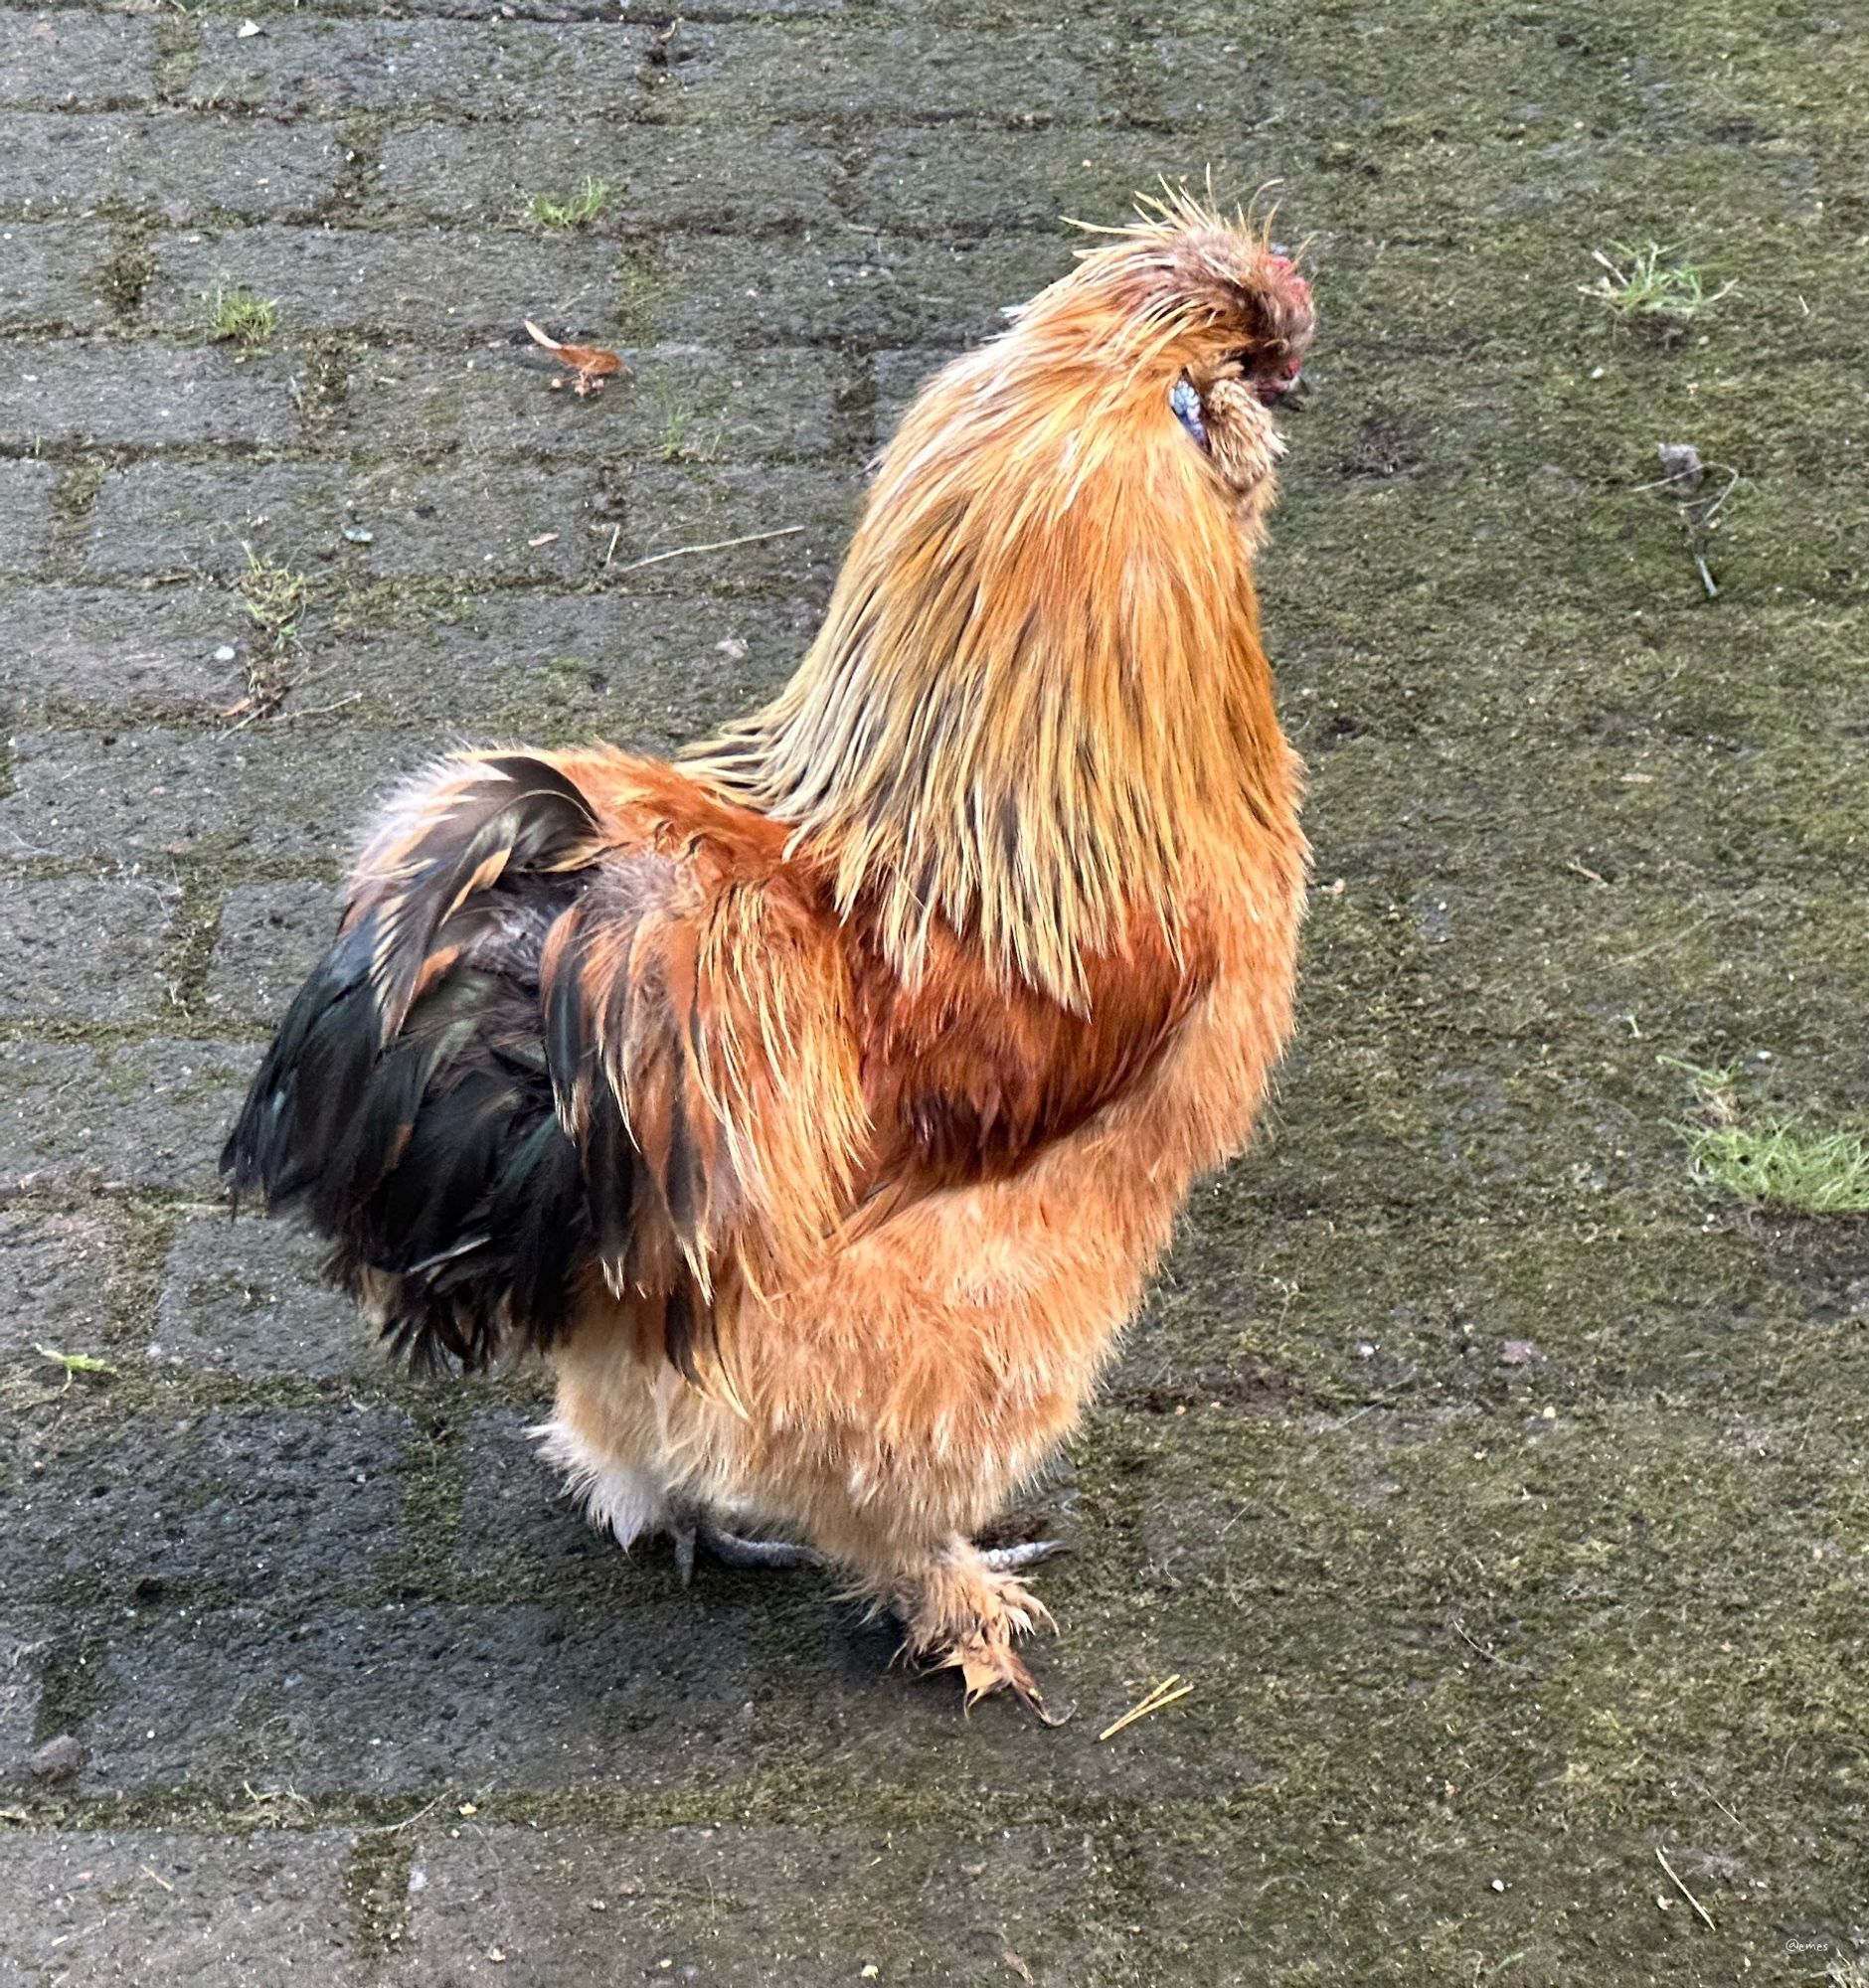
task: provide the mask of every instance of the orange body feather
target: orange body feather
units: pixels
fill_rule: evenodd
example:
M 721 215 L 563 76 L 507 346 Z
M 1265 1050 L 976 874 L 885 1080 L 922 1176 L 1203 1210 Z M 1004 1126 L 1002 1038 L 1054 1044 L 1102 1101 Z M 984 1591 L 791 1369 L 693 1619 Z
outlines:
M 1008 329 L 941 373 L 886 450 L 819 635 L 792 681 L 763 710 L 671 767 L 611 750 L 463 756 L 444 763 L 395 805 L 357 873 L 346 930 L 319 997 L 289 1020 L 229 1154 L 235 1175 L 303 1208 L 347 1248 L 351 1280 L 392 1332 L 482 1358 L 516 1339 L 548 1349 L 560 1394 L 546 1447 L 623 1540 L 686 1515 L 797 1530 L 901 1613 L 917 1652 L 962 1666 L 971 1689 L 1009 1683 L 1036 1700 L 1009 1640 L 1041 1611 L 968 1543 L 1074 1425 L 1192 1182 L 1247 1135 L 1289 1025 L 1306 850 L 1297 825 L 1298 765 L 1278 732 L 1251 567 L 1279 450 L 1266 381 L 1287 378 L 1310 338 L 1308 293 L 1262 240 L 1182 203 L 1091 251 Z M 363 1002 L 374 1028 L 369 1084 L 412 1044 L 427 1056 L 385 1097 L 384 1122 L 407 1102 L 387 1166 L 351 1131 L 342 1164 L 296 1159 L 314 1108 L 290 1073 L 343 1052 L 345 1003 Z M 393 1196 L 426 1127 L 448 1119 L 446 1169 L 468 1168 L 452 1229 L 428 1212 L 447 1198 Z M 545 1230 L 527 1168 L 576 1184 L 561 1281 L 541 1282 L 536 1259 L 567 1228 Z M 523 1264 L 500 1255 L 512 1226 L 540 1227 Z

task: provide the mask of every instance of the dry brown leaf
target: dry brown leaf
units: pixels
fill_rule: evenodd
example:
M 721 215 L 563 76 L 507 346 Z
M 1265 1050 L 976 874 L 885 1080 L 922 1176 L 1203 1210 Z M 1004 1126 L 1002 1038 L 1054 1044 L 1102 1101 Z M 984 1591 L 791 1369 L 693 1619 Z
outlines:
M 524 328 L 534 343 L 551 353 L 564 365 L 572 369 L 574 390 L 580 398 L 588 398 L 601 391 L 605 379 L 628 371 L 616 352 L 607 348 L 569 344 L 556 340 L 531 320 L 523 320 Z M 562 386 L 563 382 L 553 381 L 554 388 Z

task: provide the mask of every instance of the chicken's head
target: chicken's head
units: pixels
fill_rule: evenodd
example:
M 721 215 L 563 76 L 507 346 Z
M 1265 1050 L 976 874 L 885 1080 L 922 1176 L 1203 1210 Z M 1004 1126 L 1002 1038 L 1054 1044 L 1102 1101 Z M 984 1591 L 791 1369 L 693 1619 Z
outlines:
M 1296 390 L 1316 326 L 1309 286 L 1286 248 L 1234 229 L 1189 232 L 1175 247 L 1173 277 L 1181 291 L 1180 328 L 1172 357 L 1182 362 L 1167 391 L 1168 407 L 1191 441 L 1209 455 L 1229 481 L 1243 481 L 1263 468 L 1269 412 Z

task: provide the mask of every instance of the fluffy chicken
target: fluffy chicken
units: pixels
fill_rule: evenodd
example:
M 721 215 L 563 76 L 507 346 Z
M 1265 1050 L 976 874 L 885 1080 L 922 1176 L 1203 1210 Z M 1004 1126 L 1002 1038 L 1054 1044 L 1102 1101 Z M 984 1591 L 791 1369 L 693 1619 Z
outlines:
M 290 1007 L 223 1158 L 234 1187 L 329 1239 L 332 1269 L 401 1353 L 472 1369 L 535 1348 L 557 1374 L 544 1450 L 596 1521 L 625 1544 L 658 1528 L 738 1562 L 821 1560 L 901 1618 L 912 1658 L 960 1669 L 970 1698 L 1005 1686 L 1045 1713 L 1014 1640 L 1046 1617 L 1021 1573 L 1044 1547 L 983 1551 L 975 1537 L 1074 1428 L 1195 1178 L 1243 1145 L 1289 1026 L 1307 851 L 1296 818 L 1300 769 L 1277 725 L 1252 574 L 1282 448 L 1272 417 L 1313 336 L 1308 286 L 1256 227 L 1175 199 L 1119 231 L 923 390 L 884 454 L 817 639 L 770 704 L 668 764 L 616 749 L 470 752 L 442 759 L 389 805 L 354 873 L 338 937 Z

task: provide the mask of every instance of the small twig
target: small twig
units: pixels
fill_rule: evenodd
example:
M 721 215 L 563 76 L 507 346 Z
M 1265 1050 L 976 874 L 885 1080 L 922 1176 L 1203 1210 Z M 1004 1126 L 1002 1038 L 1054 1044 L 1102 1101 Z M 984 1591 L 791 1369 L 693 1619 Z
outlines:
M 361 700 L 363 694 L 360 690 L 323 706 L 287 710 L 277 713 L 270 722 L 279 725 L 299 719 L 328 715 L 345 708 Z
M 640 559 L 615 570 L 620 574 L 626 574 L 679 557 L 717 552 L 793 535 L 806 530 L 801 524 L 715 542 L 679 547 Z
M 1695 1787 L 1728 1817 L 1748 1840 L 1752 1841 L 1752 1833 L 1731 1808 L 1712 1792 L 1705 1782 L 1695 1777 L 1689 1777 L 1689 1784 Z
M 602 569 L 607 570 L 611 563 L 620 534 L 620 523 L 613 526 L 604 558 L 602 562 Z
M 1603 888 L 1610 888 L 1608 880 L 1592 869 L 1573 858 L 1567 860 L 1564 867 Z
M 141 1867 L 141 1872 L 159 1885 L 166 1892 L 173 1893 L 175 1889 L 174 1885 L 152 1869 L 146 1862 Z
M 1706 1909 L 1688 1888 L 1671 1865 L 1660 1847 L 1656 1845 L 1655 1854 L 1660 1866 L 1709 1930 L 1716 1930 L 1714 1922 Z
M 1665 474 L 1660 479 L 1633 487 L 1639 492 L 1665 489 L 1673 496 L 1690 556 L 1709 598 L 1718 598 L 1719 590 L 1706 562 L 1705 554 L 1716 516 L 1740 481 L 1739 471 L 1728 464 L 1703 463 L 1696 449 L 1688 443 L 1664 443 L 1657 449 Z M 1701 493 L 1704 480 L 1709 471 L 1725 473 L 1728 481 L 1718 495 L 1709 500 Z
M 1501 1656 L 1481 1643 L 1469 1633 L 1460 1620 L 1451 1617 L 1451 1625 L 1457 1635 L 1471 1648 L 1489 1662 L 1505 1669 L 1527 1675 L 1536 1675 L 1531 1666 Z
M 1677 944 L 1720 914 L 1710 911 L 1687 926 L 1612 963 L 1616 968 L 1629 966 L 1642 960 L 1659 951 Z
M 1140 1701 L 1097 1736 L 1100 1741 L 1106 1740 L 1130 1725 L 1188 1696 L 1194 1689 L 1193 1683 L 1180 1683 L 1180 1674 L 1173 1674 L 1155 1687 Z
M 1497 1654 L 1480 1643 L 1469 1633 L 1458 1619 L 1454 1619 L 1451 1625 L 1459 1637 L 1471 1648 L 1489 1662 L 1500 1665 L 1504 1662 Z
M 422 1808 L 410 1816 L 394 1824 L 358 1828 L 354 1834 L 389 1834 L 398 1833 L 412 1826 L 427 1815 L 444 1799 L 444 1795 L 437 1795 Z

